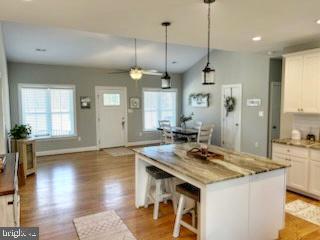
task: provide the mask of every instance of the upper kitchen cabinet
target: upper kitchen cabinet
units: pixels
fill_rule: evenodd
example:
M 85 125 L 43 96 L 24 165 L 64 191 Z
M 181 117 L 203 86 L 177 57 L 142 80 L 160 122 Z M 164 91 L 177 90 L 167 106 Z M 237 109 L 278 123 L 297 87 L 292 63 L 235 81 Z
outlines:
M 285 55 L 285 64 L 284 87 L 284 112 L 299 113 L 316 113 L 320 114 L 320 50 L 317 51 L 313 50 L 300 53 Z

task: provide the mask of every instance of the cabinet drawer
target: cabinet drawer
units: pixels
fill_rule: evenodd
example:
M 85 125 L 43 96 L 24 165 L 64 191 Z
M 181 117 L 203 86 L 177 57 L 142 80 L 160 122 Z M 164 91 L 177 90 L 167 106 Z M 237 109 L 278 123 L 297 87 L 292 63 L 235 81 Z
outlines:
M 305 148 L 301 147 L 297 147 L 284 145 L 280 144 L 273 144 L 273 151 L 274 153 L 283 154 L 287 154 L 291 156 L 306 158 L 308 158 L 309 152 L 309 150 Z
M 310 150 L 310 159 L 314 160 L 315 161 L 319 161 L 320 163 L 320 150 Z
M 290 160 L 288 155 L 275 152 L 272 154 L 272 160 L 279 161 L 288 161 Z

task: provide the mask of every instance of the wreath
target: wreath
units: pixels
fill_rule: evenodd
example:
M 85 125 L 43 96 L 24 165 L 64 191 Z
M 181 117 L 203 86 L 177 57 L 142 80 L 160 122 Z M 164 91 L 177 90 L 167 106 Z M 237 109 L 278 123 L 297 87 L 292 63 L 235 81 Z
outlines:
M 228 116 L 229 112 L 232 112 L 234 110 L 236 102 L 235 98 L 231 96 L 227 96 L 229 97 L 226 97 L 224 102 L 224 106 L 226 110 L 226 116 Z

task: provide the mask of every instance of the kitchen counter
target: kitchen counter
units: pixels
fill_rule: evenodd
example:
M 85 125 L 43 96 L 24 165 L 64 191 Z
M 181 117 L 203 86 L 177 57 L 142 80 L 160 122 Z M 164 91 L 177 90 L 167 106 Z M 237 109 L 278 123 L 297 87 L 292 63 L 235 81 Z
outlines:
M 0 196 L 14 194 L 15 190 L 14 179 L 15 178 L 16 154 L 14 153 L 8 153 L 10 154 L 6 154 L 6 158 L 7 158 L 5 167 L 3 172 L 0 172 Z
M 248 154 L 236 152 L 212 145 L 209 146 L 209 151 L 224 155 L 224 160 L 217 159 L 205 160 L 201 160 L 187 156 L 187 151 L 195 147 L 199 147 L 199 145 L 195 143 L 185 143 L 187 144 L 167 145 L 140 148 L 134 149 L 134 151 L 178 172 L 196 180 L 204 184 L 208 184 L 246 176 L 275 170 L 287 167 L 289 165 L 283 162 L 272 161 L 266 158 Z
M 313 149 L 320 150 L 320 142 L 318 141 L 312 141 L 303 139 L 301 140 L 293 140 L 288 138 L 286 139 L 275 139 L 271 142 L 279 144 L 294 146 L 299 147 L 309 148 Z
M 151 165 L 157 167 L 173 176 L 175 184 L 187 182 L 200 189 L 200 218 L 198 240 L 210 240 L 214 239 L 225 240 L 235 239 L 240 240 L 264 240 L 277 239 L 279 232 L 284 226 L 285 211 L 286 175 L 288 164 L 249 154 L 232 151 L 216 146 L 210 145 L 208 150 L 224 156 L 224 160 L 217 159 L 207 160 L 201 160 L 187 156 L 187 151 L 200 145 L 194 143 L 186 143 L 139 148 L 135 149 L 135 202 L 136 208 L 144 207 L 145 203 L 148 175 L 146 167 Z

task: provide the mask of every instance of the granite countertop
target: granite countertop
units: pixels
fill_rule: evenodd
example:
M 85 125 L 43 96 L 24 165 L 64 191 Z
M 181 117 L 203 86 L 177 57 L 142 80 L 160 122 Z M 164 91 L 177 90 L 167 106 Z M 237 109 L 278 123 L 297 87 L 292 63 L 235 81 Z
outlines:
M 274 143 L 286 145 L 295 146 L 299 147 L 310 148 L 320 150 L 320 142 L 318 141 L 312 141 L 303 139 L 301 140 L 294 140 L 287 138 L 285 139 L 274 139 L 272 142 Z
M 218 154 L 224 155 L 224 160 L 217 159 L 207 160 L 200 160 L 186 155 L 187 151 L 195 147 L 199 147 L 199 145 L 195 143 L 186 143 L 184 144 L 176 144 L 138 148 L 134 149 L 135 152 L 166 166 L 180 173 L 196 180 L 204 184 L 208 184 L 261 173 L 275 170 L 291 166 L 283 162 L 275 161 L 265 158 L 249 154 L 236 152 L 212 145 L 209 146 L 209 150 Z

